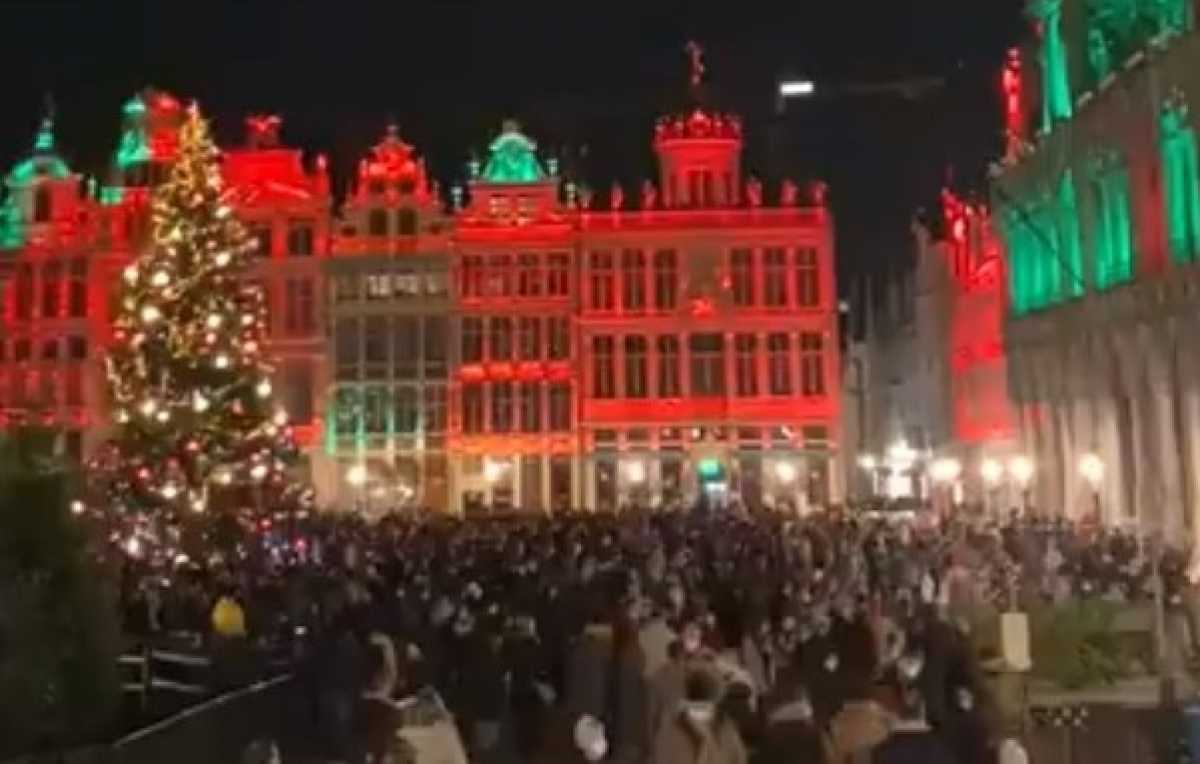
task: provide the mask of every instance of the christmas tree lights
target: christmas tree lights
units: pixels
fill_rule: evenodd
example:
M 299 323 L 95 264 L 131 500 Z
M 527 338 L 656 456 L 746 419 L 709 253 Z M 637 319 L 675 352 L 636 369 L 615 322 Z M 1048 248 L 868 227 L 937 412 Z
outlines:
M 227 205 L 216 150 L 204 120 L 193 105 L 179 131 L 177 157 L 165 182 L 153 190 L 151 246 L 123 271 L 118 290 L 113 344 L 105 360 L 116 428 L 114 440 L 92 466 L 106 475 L 107 500 L 126 512 L 172 516 L 206 509 L 211 485 L 283 483 L 283 471 L 293 451 L 286 415 L 273 400 L 269 367 L 262 355 L 266 305 L 260 288 L 241 280 L 256 244 Z

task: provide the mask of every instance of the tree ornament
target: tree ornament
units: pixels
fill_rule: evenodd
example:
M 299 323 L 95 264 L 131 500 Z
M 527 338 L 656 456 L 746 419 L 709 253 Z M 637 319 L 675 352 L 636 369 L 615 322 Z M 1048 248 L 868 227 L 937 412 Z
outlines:
M 151 284 L 156 287 L 166 287 L 170 282 L 170 276 L 165 270 L 159 270 L 154 273 L 151 279 Z
M 148 324 L 155 324 L 162 316 L 161 310 L 154 305 L 147 305 L 142 308 L 140 312 L 140 317 L 143 323 Z
M 265 398 L 269 397 L 272 391 L 272 387 L 270 381 L 266 379 L 262 379 L 257 385 L 255 391 L 259 398 Z

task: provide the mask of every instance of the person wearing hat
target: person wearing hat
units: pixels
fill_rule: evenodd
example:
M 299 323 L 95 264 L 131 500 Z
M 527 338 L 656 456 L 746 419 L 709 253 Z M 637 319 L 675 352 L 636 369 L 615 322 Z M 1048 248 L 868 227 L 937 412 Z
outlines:
M 748 760 L 746 750 L 735 725 L 720 709 L 720 689 L 718 680 L 709 672 L 696 670 L 689 674 L 685 683 L 684 699 L 673 716 L 666 719 L 658 731 L 654 743 L 652 761 L 656 764 L 746 764 Z

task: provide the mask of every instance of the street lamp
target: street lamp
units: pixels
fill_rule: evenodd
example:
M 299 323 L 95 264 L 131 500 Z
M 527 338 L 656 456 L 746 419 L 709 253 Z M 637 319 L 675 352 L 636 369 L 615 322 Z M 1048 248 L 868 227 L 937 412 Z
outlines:
M 352 466 L 347 470 L 345 478 L 347 483 L 356 489 L 358 503 L 360 512 L 364 507 L 364 488 L 368 479 L 368 472 L 366 467 L 363 463 L 359 463 Z
M 859 456 L 857 462 L 860 468 L 870 476 L 870 485 L 872 498 L 878 495 L 878 474 L 877 470 L 879 465 L 876 457 L 868 452 Z
M 784 461 L 775 462 L 774 468 L 775 474 L 780 483 L 787 485 L 793 484 L 797 477 L 797 472 L 796 468 L 792 463 Z
M 647 477 L 645 464 L 640 460 L 627 460 L 622 467 L 626 478 L 631 484 L 640 485 L 644 483 Z
M 1016 483 L 1021 491 L 1022 499 L 1022 510 L 1023 514 L 1029 511 L 1029 484 L 1034 472 L 1034 463 L 1030 458 L 1023 455 L 1013 456 L 1009 462 L 1008 469 L 1009 473 Z
M 1081 475 L 1091 487 L 1093 499 L 1093 507 L 1097 523 L 1102 521 L 1102 513 L 1100 493 L 1100 488 L 1105 472 L 1105 464 L 1099 455 L 1090 452 L 1082 455 L 1079 460 L 1078 468 Z

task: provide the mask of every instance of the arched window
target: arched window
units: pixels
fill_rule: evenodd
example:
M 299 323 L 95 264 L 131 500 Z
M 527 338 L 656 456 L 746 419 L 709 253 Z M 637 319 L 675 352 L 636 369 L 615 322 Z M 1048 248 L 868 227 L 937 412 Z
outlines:
M 37 223 L 49 222 L 51 218 L 52 205 L 50 189 L 45 186 L 41 186 L 36 189 L 34 198 L 33 221 Z
M 388 226 L 386 210 L 380 209 L 372 209 L 369 215 L 368 222 L 368 231 L 370 236 L 375 236 L 379 237 L 387 235 L 387 230 Z
M 416 235 L 418 221 L 416 211 L 410 208 L 403 208 L 397 211 L 397 230 L 399 235 L 406 236 Z

